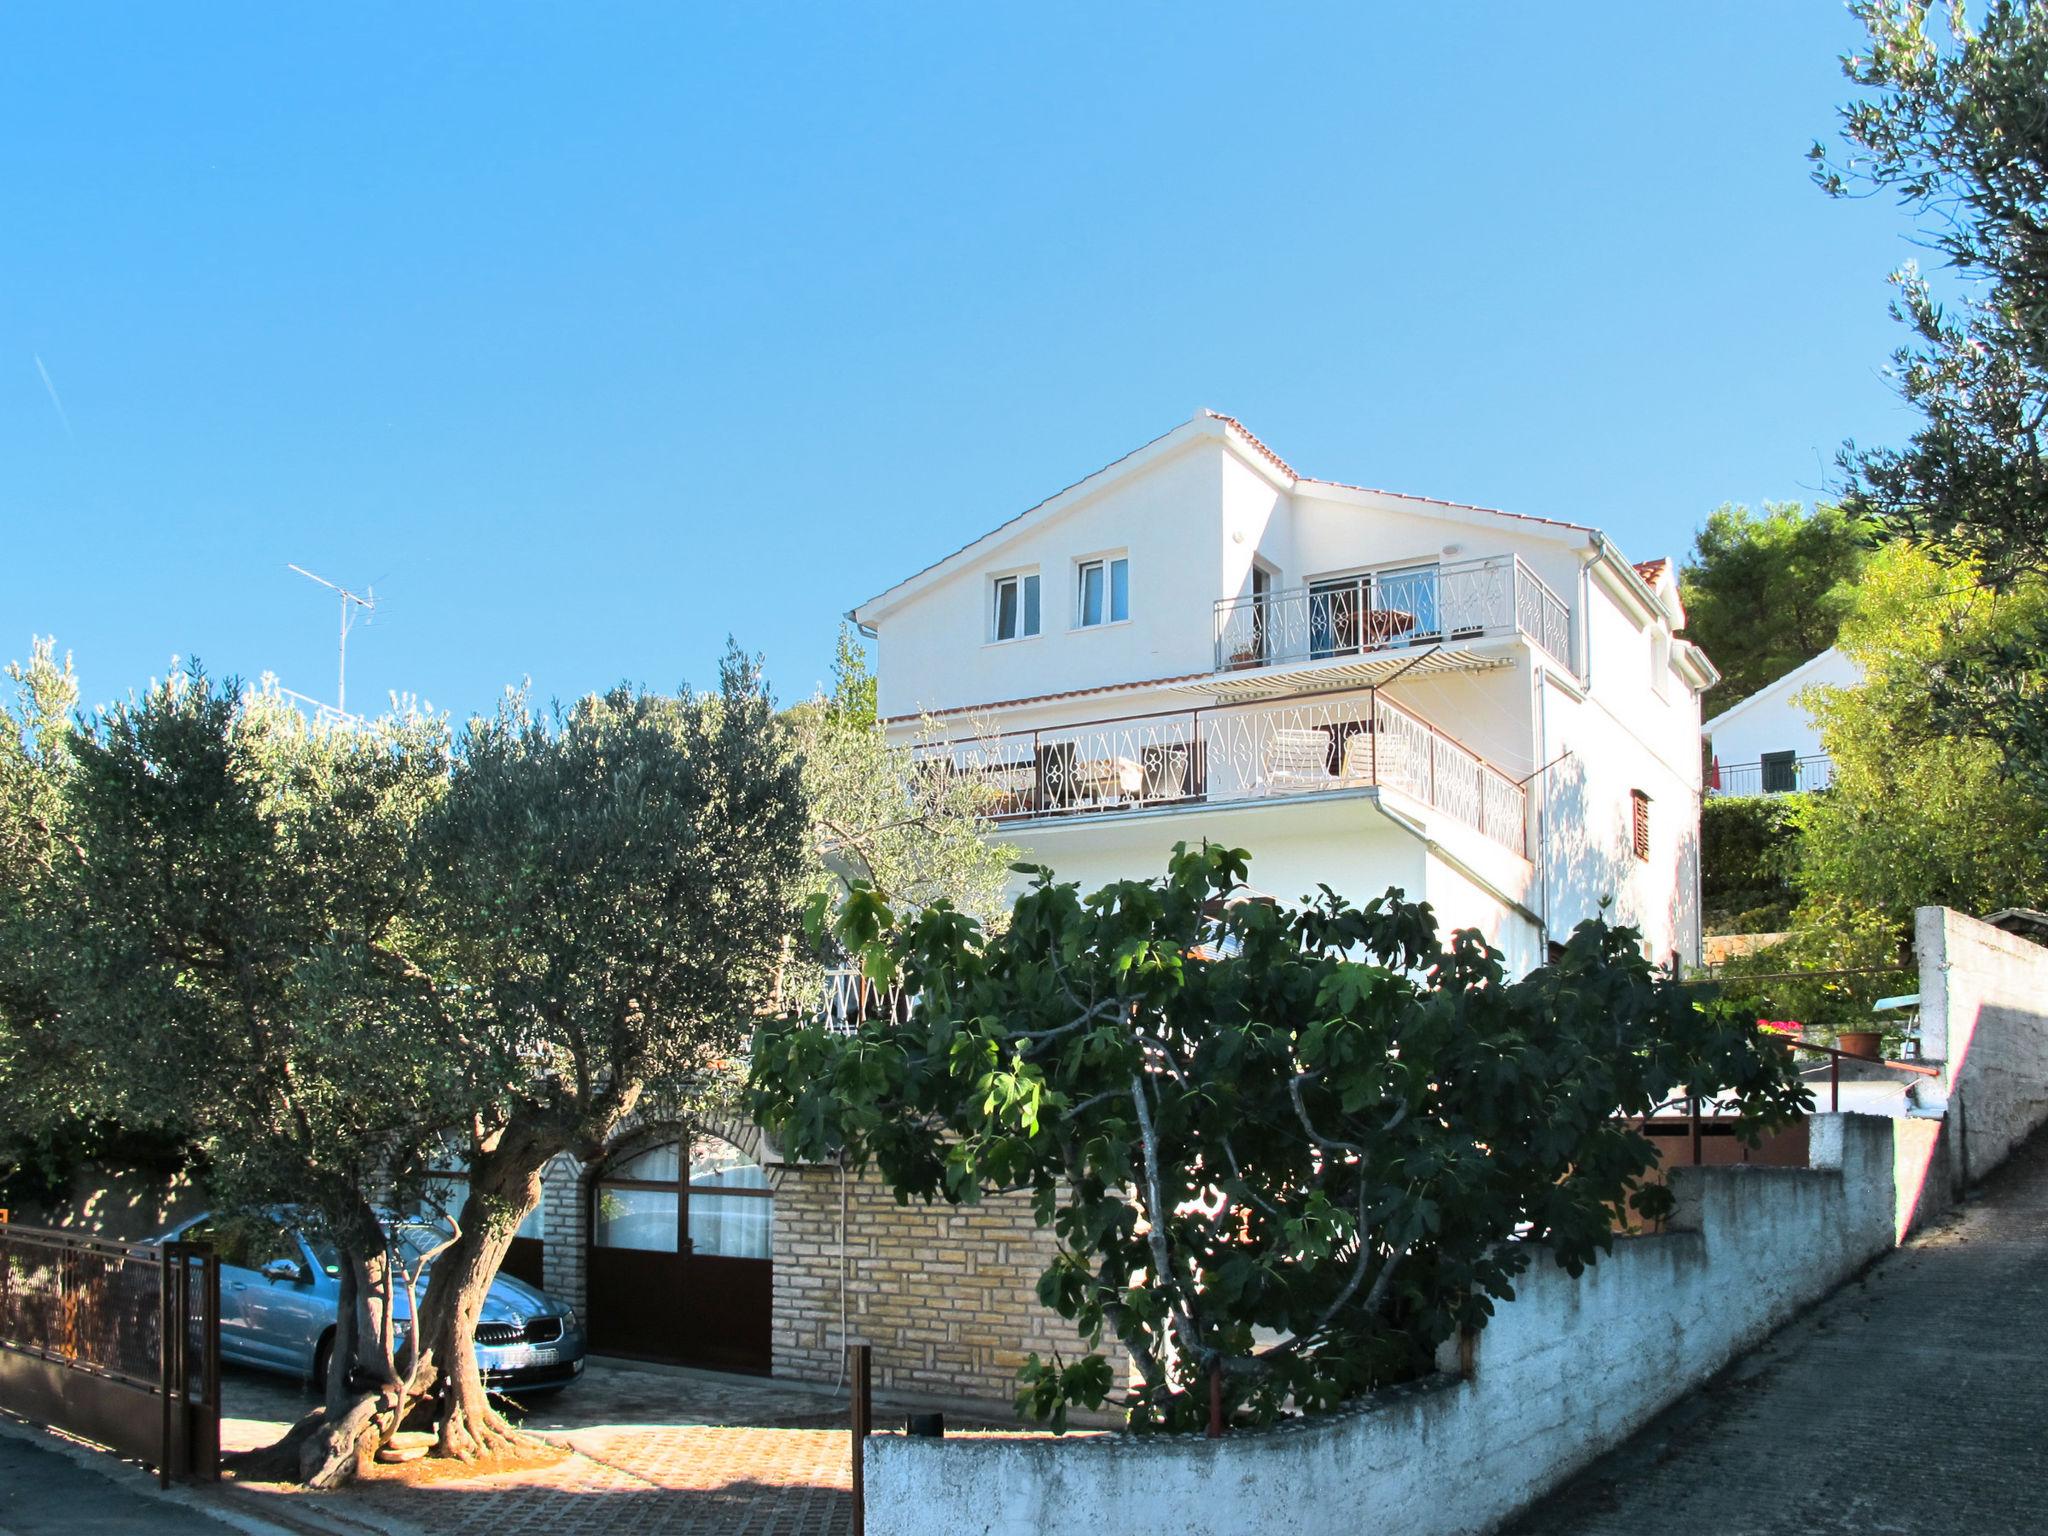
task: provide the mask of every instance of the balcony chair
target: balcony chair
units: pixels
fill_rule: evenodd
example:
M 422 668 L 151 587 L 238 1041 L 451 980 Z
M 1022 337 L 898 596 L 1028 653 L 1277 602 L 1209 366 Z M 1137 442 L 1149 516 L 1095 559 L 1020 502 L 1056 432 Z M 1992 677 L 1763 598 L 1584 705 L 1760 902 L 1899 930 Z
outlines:
M 1261 787 L 1267 794 L 1329 788 L 1335 781 L 1329 765 L 1331 738 L 1327 730 L 1320 728 L 1279 728 L 1272 732 L 1265 745 L 1262 764 Z

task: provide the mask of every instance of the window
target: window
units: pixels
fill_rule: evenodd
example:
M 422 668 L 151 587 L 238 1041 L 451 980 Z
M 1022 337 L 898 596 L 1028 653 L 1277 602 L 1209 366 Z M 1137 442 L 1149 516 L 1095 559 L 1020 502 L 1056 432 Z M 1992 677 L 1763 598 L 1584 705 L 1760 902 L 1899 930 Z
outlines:
M 1767 794 L 1788 793 L 1797 790 L 1798 771 L 1797 752 L 1787 751 L 1763 753 L 1760 761 L 1762 791 Z
M 615 1165 L 604 1174 L 597 1193 L 592 1235 L 598 1247 L 731 1258 L 768 1259 L 771 1251 L 772 1193 L 763 1169 L 730 1144 L 714 1136 L 700 1133 L 689 1143 L 687 1177 L 681 1143 L 659 1146 Z
M 1128 578 L 1128 559 L 1119 558 L 1082 561 L 1078 567 L 1078 623 L 1081 628 L 1126 621 L 1129 616 Z
M 1650 853 L 1650 796 L 1639 790 L 1631 790 L 1632 812 L 1632 844 L 1635 857 L 1640 860 L 1648 860 Z
M 993 640 L 1004 641 L 1035 636 L 1040 633 L 1040 577 L 1033 573 L 1000 577 L 994 583 Z

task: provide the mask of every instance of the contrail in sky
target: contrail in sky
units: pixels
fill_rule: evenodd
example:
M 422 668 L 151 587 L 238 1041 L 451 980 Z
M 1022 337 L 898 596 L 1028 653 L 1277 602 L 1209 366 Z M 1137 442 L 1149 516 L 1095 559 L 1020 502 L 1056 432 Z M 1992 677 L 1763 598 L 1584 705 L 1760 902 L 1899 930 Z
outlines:
M 32 354 L 38 372 L 64 427 L 68 437 L 72 437 L 72 428 L 63 403 L 39 354 Z

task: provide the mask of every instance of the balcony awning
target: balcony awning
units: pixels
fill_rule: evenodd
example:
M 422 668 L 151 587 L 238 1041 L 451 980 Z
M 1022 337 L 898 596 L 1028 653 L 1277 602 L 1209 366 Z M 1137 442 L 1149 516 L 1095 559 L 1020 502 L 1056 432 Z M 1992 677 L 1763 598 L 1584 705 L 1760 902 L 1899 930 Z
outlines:
M 1414 678 L 1453 672 L 1485 672 L 1514 665 L 1512 655 L 1476 651 L 1465 646 L 1425 648 L 1407 648 L 1300 661 L 1219 672 L 1165 684 L 1163 691 L 1211 696 L 1224 702 L 1288 696 L 1304 692 L 1379 686 L 1397 677 Z

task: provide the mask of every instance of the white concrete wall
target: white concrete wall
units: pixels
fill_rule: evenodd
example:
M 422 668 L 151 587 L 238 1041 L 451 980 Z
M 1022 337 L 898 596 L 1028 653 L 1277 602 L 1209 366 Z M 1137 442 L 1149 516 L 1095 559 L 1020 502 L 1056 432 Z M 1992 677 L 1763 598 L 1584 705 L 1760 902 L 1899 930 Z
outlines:
M 1579 921 L 1604 913 L 1609 921 L 1639 926 L 1650 958 L 1661 962 L 1674 952 L 1690 964 L 1699 962 L 1702 931 L 1698 888 L 1700 800 L 1699 699 L 1673 674 L 1653 688 L 1660 656 L 1656 641 L 1670 638 L 1667 620 L 1645 617 L 1611 581 L 1588 579 L 1582 589 L 1589 662 L 1583 682 L 1547 666 L 1538 685 L 1539 759 L 1547 766 L 1531 787 L 1540 803 L 1546 920 L 1553 937 L 1562 940 Z M 1639 860 L 1633 852 L 1633 790 L 1650 796 L 1650 855 Z
M 2048 949 L 1953 910 L 1928 907 L 1916 911 L 1916 948 L 1920 977 L 1920 1026 L 1922 1055 L 1943 1067 L 1938 1093 L 1922 1092 L 1920 1099 L 1932 1109 L 1946 1108 L 1949 1168 L 1958 1186 L 1979 1178 L 2048 1118 Z
M 968 1438 L 934 1442 L 878 1435 L 865 1448 L 866 1529 L 874 1536 L 935 1532 L 1020 1536 L 1067 1530 L 1109 1533 L 1167 1530 L 1192 1536 L 1232 1536 L 1282 1523 L 1297 1536 L 1350 1536 L 1359 1530 L 1422 1536 L 1486 1532 L 1627 1435 L 1893 1243 L 1893 1121 L 1830 1115 L 1813 1121 L 1813 1171 L 1741 1167 L 1673 1170 L 1680 1211 L 1666 1236 L 1619 1239 L 1614 1253 L 1577 1279 L 1539 1260 L 1477 1340 L 1471 1377 L 1443 1376 L 1381 1394 L 1343 1415 L 1223 1437 Z
M 1033 526 L 885 615 L 878 627 L 879 712 L 889 717 L 1208 671 L 1214 667 L 1214 603 L 1224 595 L 1222 473 L 1231 450 L 1218 438 L 1196 438 L 1135 476 L 1114 481 L 1059 516 Z M 1129 557 L 1130 620 L 1081 629 L 1076 622 L 1077 561 L 1120 553 Z M 1042 629 L 1036 637 L 999 642 L 992 639 L 992 582 L 998 575 L 1035 570 L 1042 581 Z M 994 520 L 983 510 L 969 509 L 970 527 Z
M 1266 819 L 1243 844 L 1258 857 L 1254 881 L 1289 898 L 1323 880 L 1360 902 L 1395 884 L 1436 901 L 1517 957 L 1540 961 L 1544 935 L 1562 939 L 1579 920 L 1601 913 L 1641 927 L 1651 957 L 1698 960 L 1699 700 L 1668 667 L 1672 614 L 1644 611 L 1642 590 L 1609 560 L 1589 567 L 1594 546 L 1570 527 L 1321 482 L 1289 480 L 1221 423 L 1204 417 L 1068 492 L 1012 534 L 1000 529 L 955 573 L 876 608 L 881 707 L 886 717 L 959 710 L 942 725 L 955 737 L 1062 727 L 1159 713 L 1180 717 L 1209 697 L 1144 687 L 994 710 L 990 704 L 1209 673 L 1214 665 L 1214 601 L 1248 592 L 1255 557 L 1271 570 L 1274 590 L 1386 565 L 1517 555 L 1572 608 L 1578 671 L 1525 649 L 1495 672 L 1401 679 L 1387 693 L 1514 778 L 1545 770 L 1529 786 L 1546 846 L 1528 845 L 1544 878 L 1525 894 L 1526 875 L 1492 883 L 1436 866 L 1419 886 L 1404 879 L 1404 860 L 1357 870 L 1356 848 L 1304 844 L 1314 825 Z M 1047 832 L 1048 856 L 1063 875 L 1091 886 L 1107 879 L 1157 874 L 1174 840 L 1233 839 L 1212 807 L 1178 809 L 1133 839 L 1102 830 L 1079 842 Z M 1072 626 L 1075 561 L 1117 551 L 1130 558 L 1131 621 L 1085 631 Z M 1040 573 L 1044 629 L 1035 639 L 990 642 L 991 580 L 1022 569 Z M 1631 789 L 1651 795 L 1652 856 L 1639 862 L 1631 851 Z M 1011 825 L 1002 836 L 1036 844 L 1041 833 Z M 1298 870 L 1294 849 L 1307 846 L 1312 864 Z M 896 733 L 909 740 L 923 727 L 905 722 Z

